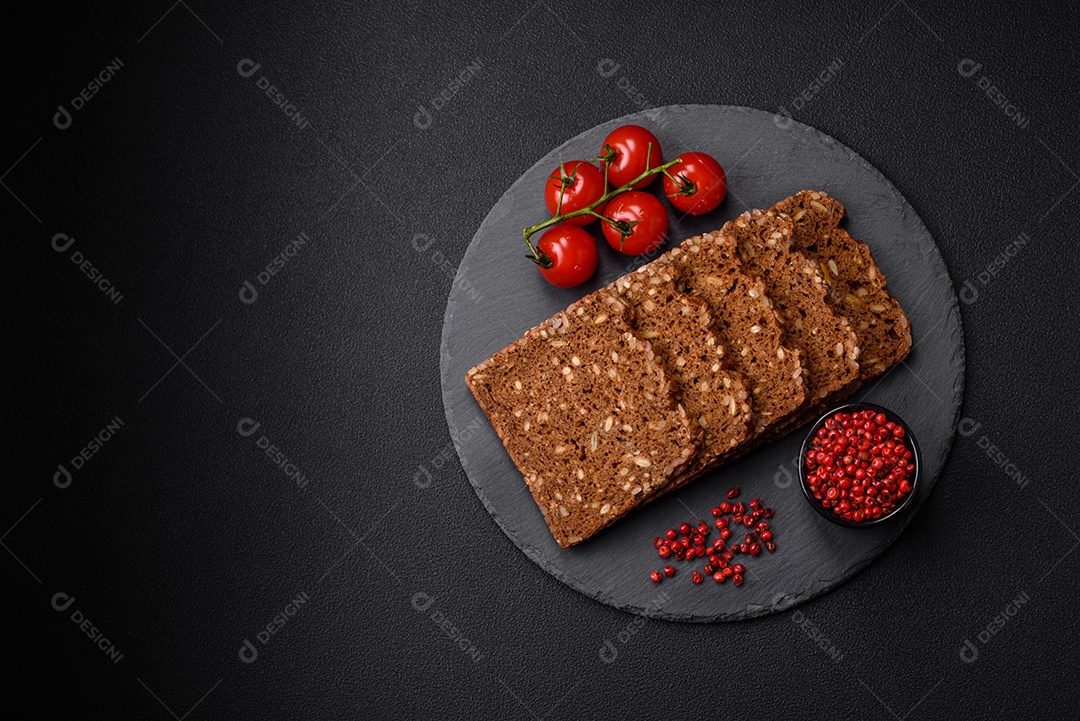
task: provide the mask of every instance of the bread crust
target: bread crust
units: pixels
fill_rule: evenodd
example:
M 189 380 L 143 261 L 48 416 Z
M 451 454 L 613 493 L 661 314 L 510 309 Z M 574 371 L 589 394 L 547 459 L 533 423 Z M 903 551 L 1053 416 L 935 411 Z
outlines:
M 874 260 L 867 245 L 853 237 L 839 225 L 846 213 L 844 206 L 825 192 L 814 190 L 804 190 L 772 206 L 771 211 L 788 215 L 793 221 L 792 245 L 816 264 L 828 290 L 828 301 L 841 314 L 847 317 L 858 338 L 861 382 L 867 382 L 902 360 L 910 353 L 912 346 L 911 325 L 899 302 L 886 290 L 886 278 Z

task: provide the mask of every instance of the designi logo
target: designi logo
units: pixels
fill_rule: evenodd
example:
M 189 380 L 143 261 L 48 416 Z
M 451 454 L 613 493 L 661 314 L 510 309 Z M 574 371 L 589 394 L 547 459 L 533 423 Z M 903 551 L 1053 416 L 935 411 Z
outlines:
M 80 110 L 101 90 L 103 85 L 110 81 L 124 64 L 117 56 L 99 72 L 70 102 L 72 108 L 76 111 Z M 53 117 L 53 125 L 62 131 L 70 128 L 73 123 L 72 113 L 61 103 Z

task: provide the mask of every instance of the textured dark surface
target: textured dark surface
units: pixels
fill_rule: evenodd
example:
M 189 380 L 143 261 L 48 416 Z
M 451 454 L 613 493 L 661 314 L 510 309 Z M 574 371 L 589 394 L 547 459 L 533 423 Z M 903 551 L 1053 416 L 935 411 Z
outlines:
M 614 718 L 714 715 L 817 718 L 1072 717 L 1075 693 L 1080 500 L 1075 489 L 1077 250 L 1072 224 L 1079 205 L 1073 8 L 982 4 L 953 11 L 914 0 L 822 8 L 761 5 L 694 8 L 693 16 L 650 6 L 638 14 L 607 5 L 334 6 L 316 10 L 264 3 L 221 7 L 187 0 L 125 9 L 31 5 L 4 26 L 7 95 L 0 204 L 10 255 L 4 266 L 5 454 L 12 459 L 3 487 L 2 565 L 8 623 L 5 716 L 172 719 L 245 718 L 481 717 Z M 898 540 L 859 576 L 793 611 L 732 625 L 649 622 L 583 597 L 526 560 L 487 514 L 455 460 L 440 400 L 439 337 L 451 279 L 473 233 L 506 188 L 550 149 L 580 132 L 640 106 L 701 103 L 780 108 L 851 147 L 888 177 L 928 224 L 960 296 L 968 360 L 962 430 L 933 493 Z M 303 230 L 311 239 L 249 306 L 238 301 L 239 289 Z M 60 490 L 52 475 L 117 414 L 125 426 Z M 62 131 L 51 120 L 115 56 L 125 64 Z M 413 116 L 476 57 L 483 67 L 420 131 Z M 255 446 L 263 432 L 308 475 L 301 490 Z M 69 260 L 78 248 L 125 296 L 114 306 Z M 311 120 L 300 130 L 255 85 L 264 74 Z M 78 609 L 124 654 L 115 664 L 70 620 Z M 311 599 L 263 646 L 256 634 L 302 592 Z M 1028 118 L 1021 128 L 977 85 L 984 75 Z M 721 702 L 689 668 L 693 658 L 722 671 Z M 797 109 L 791 100 L 837 58 L 841 68 Z M 479 651 L 477 661 L 441 631 L 432 614 L 441 614 Z M 987 268 L 1022 232 L 1030 240 L 993 274 Z M 158 384 L 176 360 L 139 322 L 140 317 L 179 356 L 196 347 Z M 48 245 L 57 232 L 77 238 L 63 255 Z M 237 659 L 245 638 L 260 649 L 252 665 Z M 49 604 L 59 591 L 77 599 L 63 614 Z M 236 73 L 244 57 L 263 64 L 252 78 Z M 263 424 L 250 438 L 236 432 L 246 416 Z M 970 665 L 958 653 L 967 639 L 980 654 Z M 983 65 L 968 78 L 957 70 L 965 57 Z M 596 68 L 606 57 L 620 66 L 606 78 Z
M 537 564 L 576 590 L 618 608 L 666 620 L 705 621 L 739 620 L 784 610 L 828 590 L 867 565 L 893 541 L 931 491 L 950 449 L 962 402 L 964 357 L 958 302 L 940 254 L 921 219 L 884 177 L 850 149 L 798 121 L 747 108 L 695 105 L 657 108 L 606 122 L 555 148 L 519 178 L 495 205 L 469 245 L 449 297 L 442 336 L 441 365 L 445 414 L 460 458 L 480 498 L 505 533 Z M 476 420 L 482 412 L 463 381 L 467 370 L 585 293 L 608 284 L 642 261 L 615 253 L 601 241 L 601 266 L 588 284 L 565 292 L 542 282 L 518 245 L 508 242 L 520 229 L 546 217 L 540 188 L 559 161 L 594 155 L 611 129 L 627 122 L 654 128 L 669 160 L 687 149 L 710 153 L 728 168 L 729 196 L 715 212 L 694 218 L 673 211 L 669 233 L 675 241 L 712 230 L 751 207 L 766 208 L 801 189 L 822 189 L 846 204 L 846 229 L 867 242 L 913 326 L 913 353 L 900 365 L 851 397 L 882 404 L 897 412 L 921 440 L 920 483 L 913 506 L 889 524 L 852 531 L 823 520 L 805 501 L 797 482 L 797 461 L 805 428 L 728 465 L 617 523 L 596 538 L 569 550 L 559 548 L 492 426 Z M 742 488 L 744 502 L 759 495 L 777 514 L 770 522 L 780 552 L 739 559 L 750 573 L 745 587 L 696 588 L 689 581 L 690 570 L 701 570 L 702 562 L 675 564 L 683 572 L 659 589 L 647 577 L 662 566 L 650 542 L 662 530 L 706 518 L 732 485 Z M 649 191 L 663 195 L 656 182 Z

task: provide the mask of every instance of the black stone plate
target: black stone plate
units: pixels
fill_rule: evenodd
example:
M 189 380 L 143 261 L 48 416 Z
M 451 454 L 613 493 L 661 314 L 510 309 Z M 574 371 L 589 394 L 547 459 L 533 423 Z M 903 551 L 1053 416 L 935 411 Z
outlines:
M 463 467 L 482 502 L 504 533 L 529 557 L 554 577 L 592 598 L 627 611 L 662 619 L 699 622 L 740 620 L 783 610 L 832 588 L 865 567 L 895 539 L 930 492 L 949 452 L 960 410 L 964 379 L 964 347 L 957 299 L 939 251 L 923 222 L 891 183 L 855 152 L 811 127 L 758 110 L 728 106 L 669 106 L 623 117 L 590 129 L 549 153 L 513 184 L 483 221 L 463 258 L 445 312 L 441 351 L 442 392 L 446 416 Z M 900 518 L 872 528 L 847 529 L 828 522 L 809 507 L 798 485 L 796 462 L 805 427 L 624 518 L 598 536 L 572 549 L 560 549 L 552 538 L 522 478 L 465 385 L 465 371 L 573 301 L 641 263 L 617 253 L 600 239 L 600 268 L 587 285 L 565 291 L 546 284 L 526 257 L 520 230 L 549 216 L 542 201 L 542 182 L 559 161 L 594 157 L 607 133 L 624 122 L 650 127 L 662 143 L 665 160 L 691 149 L 710 153 L 726 168 L 729 194 L 718 210 L 699 218 L 682 218 L 672 209 L 671 237 L 676 240 L 710 230 L 751 207 L 764 208 L 802 189 L 820 189 L 839 199 L 848 209 L 847 230 L 867 243 L 913 326 L 914 348 L 908 359 L 853 397 L 888 407 L 907 420 L 919 439 L 924 453 L 918 496 Z M 742 558 L 749 572 L 744 586 L 690 583 L 690 571 L 702 564 L 676 561 L 677 575 L 658 585 L 648 580 L 649 573 L 664 566 L 650 545 L 656 533 L 685 520 L 711 520 L 710 511 L 730 486 L 741 486 L 743 501 L 759 496 L 777 511 L 771 522 L 778 552 Z

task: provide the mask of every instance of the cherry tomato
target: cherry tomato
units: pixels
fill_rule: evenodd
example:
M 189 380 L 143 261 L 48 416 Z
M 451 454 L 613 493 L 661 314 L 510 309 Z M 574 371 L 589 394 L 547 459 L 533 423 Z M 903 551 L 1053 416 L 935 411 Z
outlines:
M 663 163 L 661 146 L 655 135 L 645 128 L 634 125 L 625 125 L 617 128 L 608 135 L 601 148 L 601 161 L 600 168 L 602 172 L 608 166 L 607 177 L 609 182 L 614 188 L 627 184 L 643 173 L 647 168 L 655 168 Z M 657 176 L 653 176 L 634 185 L 634 189 L 640 189 L 648 185 Z M 648 146 L 651 142 L 651 152 Z
M 595 202 L 606 193 L 606 188 L 603 173 L 594 165 L 586 161 L 579 160 L 561 164 L 549 175 L 549 180 L 545 182 L 544 198 L 546 206 L 552 216 L 577 211 Z M 592 215 L 583 215 L 563 221 L 573 225 L 585 226 L 597 219 Z M 597 213 L 602 213 L 603 205 L 595 209 Z
M 580 285 L 592 276 L 597 266 L 598 256 L 595 240 L 588 232 L 577 226 L 560 224 L 545 231 L 537 245 L 539 251 L 550 257 L 553 265 L 549 268 L 538 267 L 546 280 L 557 287 L 568 288 Z
M 668 215 L 662 203 L 654 196 L 646 192 L 630 191 L 617 196 L 608 203 L 605 217 L 611 219 L 614 223 L 605 220 L 601 222 L 603 234 L 612 247 L 627 255 L 638 255 L 652 251 L 665 241 L 668 228 Z
M 686 152 L 677 157 L 683 161 L 667 169 L 675 181 L 665 175 L 663 183 L 665 193 L 674 207 L 684 212 L 695 216 L 714 210 L 722 201 L 726 195 L 727 185 L 726 176 L 720 164 L 709 155 L 698 152 Z

